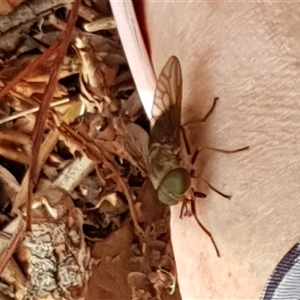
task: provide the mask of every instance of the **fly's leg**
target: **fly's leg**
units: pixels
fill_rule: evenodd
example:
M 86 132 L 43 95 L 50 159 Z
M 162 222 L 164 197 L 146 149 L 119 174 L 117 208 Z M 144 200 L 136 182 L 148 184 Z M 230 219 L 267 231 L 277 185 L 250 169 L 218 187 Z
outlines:
M 210 109 L 204 117 L 205 118 L 200 119 L 196 119 L 189 121 L 182 125 L 181 124 L 181 129 L 183 136 L 183 138 L 185 145 L 188 156 L 189 155 L 191 154 L 190 146 L 187 137 L 184 127 L 188 126 L 189 125 L 194 122 L 198 122 L 205 123 L 214 110 L 216 106 L 216 104 L 219 99 L 217 96 L 214 100 L 212 107 Z
M 198 198 L 205 198 L 208 196 L 202 192 L 193 191 L 195 197 Z
M 180 212 L 180 219 L 181 219 L 185 216 L 187 216 L 189 217 L 193 214 L 189 211 L 188 206 L 188 202 L 189 204 L 192 200 L 188 198 L 184 197 L 182 200 L 182 204 Z M 206 194 L 203 194 L 205 193 L 194 191 L 191 187 L 191 192 L 192 196 L 191 197 L 192 199 L 199 198 L 206 198 Z
M 225 150 L 213 148 L 207 148 L 203 147 L 195 151 L 191 159 L 191 164 L 194 165 L 197 160 L 199 153 L 204 150 L 211 150 L 220 152 L 228 154 L 240 152 L 245 150 L 249 149 L 249 146 L 234 150 Z M 209 188 L 217 193 L 223 197 L 229 199 L 231 199 L 231 195 L 224 194 L 214 187 L 208 182 L 203 179 L 199 179 L 203 182 L 208 185 Z M 193 178 L 197 178 L 196 174 L 194 169 L 192 169 L 190 173 L 190 177 Z
M 183 217 L 183 216 L 187 216 L 189 213 L 189 212 L 187 204 L 188 200 L 186 199 L 182 201 L 182 204 L 180 212 L 180 216 L 179 216 L 181 220 Z
M 186 200 L 190 203 L 191 207 L 192 213 L 197 223 L 210 239 L 212 243 L 213 244 L 216 251 L 218 257 L 220 257 L 220 253 L 215 241 L 212 235 L 208 229 L 202 224 L 197 215 L 196 209 L 195 196 L 193 189 L 192 190 L 192 199 L 190 200 Z M 185 207 L 187 207 L 187 205 L 185 202 Z
M 191 199 L 187 198 L 182 199 L 182 204 L 180 212 L 180 218 L 182 219 L 183 216 L 189 216 L 193 215 L 197 223 L 210 239 L 216 251 L 217 256 L 220 257 L 220 254 L 217 246 L 212 235 L 208 229 L 202 224 L 198 217 L 196 212 L 196 208 L 195 197 L 201 198 L 205 198 L 207 196 L 204 193 L 195 191 L 191 188 Z M 212 187 L 209 183 L 205 182 L 211 188 L 215 191 L 218 192 L 214 187 Z M 189 212 L 188 205 L 189 203 L 191 207 L 191 212 Z M 219 192 L 222 196 L 227 197 L 229 196 Z
M 249 149 L 249 146 L 233 150 L 226 150 L 209 147 L 202 147 L 196 150 L 193 154 L 191 158 L 191 165 L 193 166 L 197 160 L 200 153 L 204 150 L 216 151 L 219 152 L 229 154 L 240 152 Z M 203 182 L 208 185 L 209 188 L 217 193 L 223 197 L 229 199 L 231 198 L 231 195 L 224 194 L 214 187 L 208 182 L 202 179 L 199 179 Z M 191 155 L 191 151 L 189 145 L 186 135 L 185 131 L 182 127 L 183 138 L 185 145 L 188 154 Z M 190 177 L 193 178 L 197 178 L 196 174 L 194 169 L 192 169 L 190 173 Z M 200 196 L 201 199 L 204 196 Z M 205 194 L 201 193 L 199 193 L 203 195 Z
M 233 150 L 226 150 L 209 147 L 202 147 L 198 149 L 192 154 L 192 153 L 187 137 L 184 127 L 188 126 L 193 122 L 198 122 L 205 123 L 210 116 L 214 110 L 217 102 L 220 98 L 215 98 L 212 106 L 203 119 L 196 119 L 188 122 L 182 125 L 181 128 L 182 135 L 185 146 L 186 152 L 191 158 L 191 164 L 194 165 L 198 158 L 200 152 L 204 150 L 208 150 L 215 151 L 228 154 L 235 153 L 249 149 L 249 146 Z M 192 191 L 192 199 L 186 199 L 183 201 L 180 213 L 180 217 L 188 215 L 193 215 L 197 223 L 210 239 L 216 251 L 218 257 L 220 257 L 220 254 L 212 235 L 200 221 L 196 213 L 196 208 L 195 197 L 204 198 L 207 196 L 201 192 Z M 199 179 L 203 182 L 212 190 L 227 199 L 231 199 L 231 195 L 224 194 L 214 187 L 208 182 L 202 179 Z M 191 178 L 196 178 L 195 174 L 195 170 L 191 170 L 190 175 Z M 187 204 L 190 203 L 191 207 L 191 212 L 190 214 L 188 208 Z
M 214 148 L 204 147 L 197 149 L 191 159 L 191 164 L 194 165 L 197 160 L 199 153 L 204 150 L 209 150 L 216 151 L 228 154 L 230 154 L 239 152 L 250 149 L 249 148 L 249 146 L 234 150 L 226 150 Z M 223 197 L 229 199 L 231 199 L 231 196 L 229 195 L 224 194 L 214 187 L 208 182 L 203 179 L 199 179 L 203 182 L 207 184 L 209 188 L 217 193 Z M 197 178 L 196 174 L 194 169 L 192 169 L 190 173 L 190 177 L 193 178 Z
M 212 106 L 205 116 L 201 119 L 196 119 L 189 121 L 182 125 L 182 127 L 188 126 L 189 125 L 194 122 L 198 122 L 205 123 L 210 116 L 214 110 L 216 106 L 216 104 L 219 99 L 217 96 L 215 99 L 214 97 L 214 101 Z
M 245 147 L 240 149 L 234 150 L 228 150 L 230 151 L 212 148 L 206 148 L 202 147 L 202 148 L 196 150 L 193 155 L 191 159 L 191 163 L 193 166 L 197 159 L 200 152 L 207 149 L 210 150 L 214 150 L 219 151 L 225 153 L 234 153 L 242 151 L 247 149 L 250 147 Z M 202 179 L 199 179 L 203 182 L 208 185 L 209 188 L 217 193 L 223 197 L 229 199 L 231 198 L 231 195 L 224 194 L 214 187 L 208 182 Z M 182 128 L 183 139 L 188 155 L 191 155 L 191 153 L 188 141 L 185 132 L 186 131 Z M 194 192 L 197 194 L 193 194 L 197 197 L 200 198 L 205 198 L 206 196 L 204 193 L 200 192 Z M 197 178 L 196 174 L 194 169 L 192 169 L 190 173 L 190 177 L 193 178 Z M 184 204 L 181 209 L 180 217 L 182 217 L 183 211 L 183 210 L 186 206 L 186 203 L 184 207 Z
M 210 109 L 204 117 L 205 118 L 199 119 L 195 119 L 187 122 L 181 126 L 181 129 L 185 146 L 187 154 L 191 156 L 191 150 L 187 137 L 186 132 L 184 128 L 194 122 L 198 122 L 205 123 L 210 116 L 214 110 L 219 99 L 217 96 L 214 100 L 212 107 Z M 196 149 L 196 150 L 192 156 L 191 162 L 193 166 L 196 161 L 200 152 L 203 150 L 209 150 L 228 154 L 235 153 L 249 149 L 249 145 L 245 147 L 233 150 L 226 150 L 210 147 L 201 147 L 200 149 Z
M 181 126 L 181 130 L 184 143 L 185 149 L 186 149 L 186 153 L 190 156 L 191 155 L 191 151 L 188 139 L 187 138 L 186 132 L 183 126 Z
M 200 180 L 206 184 L 210 189 L 217 193 L 221 196 L 225 198 L 230 200 L 231 199 L 231 195 L 228 195 L 221 192 L 213 186 L 210 183 L 203 179 L 198 179 Z M 201 193 L 197 192 L 194 192 L 194 195 L 197 197 L 202 198 L 206 197 L 206 195 L 200 192 Z M 191 170 L 190 175 L 191 178 L 197 178 L 197 176 L 195 174 L 195 170 L 193 170 L 195 169 Z
M 200 179 L 201 181 L 207 184 L 210 189 L 217 193 L 221 196 L 225 198 L 230 200 L 232 196 L 230 195 L 225 194 L 221 192 L 210 184 L 210 183 L 202 179 Z
M 247 146 L 245 147 L 233 150 L 227 150 L 221 149 L 210 147 L 202 147 L 196 150 L 193 155 L 191 159 L 192 166 L 194 164 L 198 158 L 198 154 L 199 155 L 201 151 L 206 150 L 219 152 L 229 154 L 237 153 L 242 151 L 250 149 L 249 148 L 249 146 Z

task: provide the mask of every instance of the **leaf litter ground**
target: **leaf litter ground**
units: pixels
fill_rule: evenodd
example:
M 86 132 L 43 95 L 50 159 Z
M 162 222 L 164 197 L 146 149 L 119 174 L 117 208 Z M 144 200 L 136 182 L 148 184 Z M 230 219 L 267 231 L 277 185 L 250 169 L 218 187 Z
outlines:
M 144 164 L 148 140 L 149 122 L 143 110 L 123 52 L 108 1 L 78 1 L 70 0 L 42 1 L 33 0 L 29 1 L 3 1 L 0 19 L 0 174 L 0 299 L 180 299 L 176 278 L 176 269 L 170 239 L 169 208 L 158 202 Z

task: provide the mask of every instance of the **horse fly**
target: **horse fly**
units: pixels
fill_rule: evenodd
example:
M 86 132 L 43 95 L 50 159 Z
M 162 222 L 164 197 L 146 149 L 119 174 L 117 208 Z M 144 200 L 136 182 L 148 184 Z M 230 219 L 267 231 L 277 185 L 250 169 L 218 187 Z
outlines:
M 175 205 L 181 201 L 182 205 L 180 217 L 182 217 L 183 211 L 190 204 L 192 213 L 198 224 L 210 238 L 218 256 L 221 256 L 212 235 L 199 220 L 196 214 L 195 203 L 195 197 L 207 197 L 204 193 L 195 192 L 192 187 L 191 183 L 194 173 L 192 166 L 201 150 L 205 149 L 196 150 L 191 159 L 187 159 L 191 153 L 183 127 L 180 122 L 181 118 L 182 86 L 182 76 L 180 63 L 177 57 L 172 56 L 163 68 L 159 76 L 156 86 L 153 105 L 148 154 L 148 173 L 154 187 L 157 192 L 158 200 L 167 205 Z M 237 150 L 230 151 L 211 148 L 206 149 L 218 151 L 225 153 L 234 153 L 248 149 L 250 147 L 245 147 Z M 204 118 L 197 121 L 205 122 L 214 109 L 218 98 L 215 99 L 212 107 Z M 220 192 L 207 182 L 203 180 L 210 188 L 224 197 L 230 199 L 230 196 Z M 183 155 L 181 144 L 184 144 L 187 155 Z

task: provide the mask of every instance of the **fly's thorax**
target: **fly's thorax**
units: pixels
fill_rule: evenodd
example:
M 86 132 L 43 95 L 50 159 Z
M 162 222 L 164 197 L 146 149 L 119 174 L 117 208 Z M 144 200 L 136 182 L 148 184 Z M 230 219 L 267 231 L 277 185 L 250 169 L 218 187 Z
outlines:
M 149 146 L 149 151 L 148 164 L 149 176 L 156 191 L 159 186 L 162 180 L 166 174 L 175 169 L 180 167 L 181 163 L 180 153 L 180 149 L 169 146 L 171 145 L 165 144 L 155 143 Z

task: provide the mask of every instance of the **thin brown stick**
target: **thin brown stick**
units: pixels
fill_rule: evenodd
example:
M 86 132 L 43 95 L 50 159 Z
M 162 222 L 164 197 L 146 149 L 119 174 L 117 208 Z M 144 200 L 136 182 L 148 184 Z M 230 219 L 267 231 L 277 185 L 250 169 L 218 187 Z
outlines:
M 3 97 L 8 94 L 9 91 L 20 81 L 28 74 L 46 60 L 57 51 L 57 49 L 60 44 L 58 41 L 54 44 L 36 60 L 32 63 L 28 64 L 24 70 L 23 70 L 8 83 L 0 92 L 0 101 L 4 99 Z
M 69 18 L 67 25 L 66 31 L 62 40 L 61 40 L 56 48 L 56 57 L 53 63 L 53 67 L 51 71 L 49 82 L 45 90 L 45 93 L 41 105 L 39 113 L 38 112 L 33 133 L 33 138 L 32 155 L 30 165 L 30 175 L 28 196 L 27 207 L 27 221 L 26 226 L 27 230 L 31 230 L 31 215 L 32 195 L 33 189 L 35 185 L 39 174 L 38 163 L 39 154 L 43 135 L 47 117 L 51 102 L 56 88 L 60 65 L 61 65 L 65 56 L 67 52 L 68 46 L 71 40 L 72 35 L 72 31 L 75 25 L 80 4 L 80 0 L 74 2 Z

